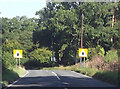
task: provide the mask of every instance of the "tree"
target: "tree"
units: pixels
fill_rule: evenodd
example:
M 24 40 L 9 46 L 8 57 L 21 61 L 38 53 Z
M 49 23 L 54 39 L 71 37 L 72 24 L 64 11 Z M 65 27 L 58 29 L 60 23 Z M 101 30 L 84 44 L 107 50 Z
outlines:
M 116 3 L 101 3 L 103 2 L 97 3 L 88 3 L 78 2 L 80 3 L 75 2 L 73 3 L 69 2 L 53 3 L 52 2 L 47 4 L 47 7 L 42 10 L 37 12 L 37 16 L 38 14 L 40 16 L 38 25 L 41 33 L 43 31 L 50 32 L 45 35 L 49 34 L 48 37 L 51 37 L 51 40 L 49 38 L 43 40 L 49 43 L 51 42 L 50 46 L 51 45 L 52 45 L 56 55 L 56 57 L 58 60 L 59 63 L 59 52 L 61 53 L 62 49 L 61 51 L 63 45 L 66 44 L 71 48 L 71 47 L 76 50 L 75 54 L 77 54 L 77 50 L 80 46 L 80 37 L 79 37 L 81 33 L 81 18 L 82 12 L 84 15 L 84 32 L 83 36 L 84 40 L 84 47 L 88 48 L 89 47 L 95 47 L 98 45 L 100 45 L 105 48 L 105 51 L 111 49 L 111 45 L 114 44 L 115 46 L 116 42 L 115 42 L 118 38 L 118 27 L 117 22 L 114 22 L 114 27 L 111 27 L 112 22 L 111 18 L 113 15 L 113 10 L 118 7 L 118 4 Z M 111 43 L 110 38 L 113 37 L 114 39 L 113 43 Z M 41 42 L 42 40 L 39 40 L 40 45 L 43 42 Z M 50 48 L 50 47 L 46 45 L 46 46 Z M 48 41 L 46 40 L 50 40 L 50 41 Z M 43 43 L 45 44 L 47 43 Z M 67 50 L 66 48 L 65 50 Z M 67 55 L 66 53 L 65 55 Z M 103 9 L 104 8 L 106 9 Z

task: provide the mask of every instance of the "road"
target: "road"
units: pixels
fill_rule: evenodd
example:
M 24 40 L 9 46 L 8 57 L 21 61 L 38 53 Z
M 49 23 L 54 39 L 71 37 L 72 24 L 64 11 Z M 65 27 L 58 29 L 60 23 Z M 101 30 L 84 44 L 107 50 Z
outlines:
M 104 82 L 96 80 L 96 79 L 89 77 L 79 73 L 73 72 L 75 71 L 61 70 L 28 70 L 28 74 L 25 76 L 21 78 L 13 84 L 8 87 L 7 89 L 21 89 L 26 88 L 24 89 L 28 89 L 32 88 L 30 89 L 36 88 L 34 89 L 48 88 L 48 87 L 53 89 L 53 88 L 57 89 L 61 88 L 66 89 L 72 88 L 71 89 L 75 88 L 75 89 L 79 88 L 80 89 L 84 88 L 85 89 L 91 88 L 92 89 L 99 89 L 97 88 L 103 89 L 107 89 L 107 88 L 111 89 L 115 89 L 115 87 L 114 86 Z

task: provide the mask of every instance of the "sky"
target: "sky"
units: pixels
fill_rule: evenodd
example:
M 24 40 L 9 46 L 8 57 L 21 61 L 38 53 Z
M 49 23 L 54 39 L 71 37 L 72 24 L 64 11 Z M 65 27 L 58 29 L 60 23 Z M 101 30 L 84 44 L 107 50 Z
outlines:
M 18 16 L 28 16 L 26 17 L 30 18 L 37 17 L 35 18 L 39 17 L 35 15 L 36 11 L 38 11 L 43 8 L 46 7 L 46 0 L 0 0 L 0 17 L 4 17 L 11 18 Z
M 4 17 L 11 18 L 18 16 L 21 16 L 19 17 L 23 16 L 27 16 L 29 18 L 36 17 L 37 18 L 39 17 L 35 15 L 36 11 L 38 11 L 44 7 L 46 7 L 46 1 L 48 0 L 0 0 L 0 17 Z M 68 0 L 70 1 L 77 1 L 75 0 Z M 58 0 L 58 1 L 62 1 L 62 0 Z M 64 1 L 68 1 L 66 0 L 64 0 Z M 100 0 L 95 0 L 98 1 Z M 119 1 L 120 1 L 120 0 L 116 0 Z M 90 1 L 92 0 L 88 0 Z

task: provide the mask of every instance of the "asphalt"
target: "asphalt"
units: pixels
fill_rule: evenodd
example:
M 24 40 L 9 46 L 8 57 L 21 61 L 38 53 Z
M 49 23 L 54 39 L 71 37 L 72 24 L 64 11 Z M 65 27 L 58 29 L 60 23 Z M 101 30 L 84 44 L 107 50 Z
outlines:
M 9 86 L 7 89 L 34 89 L 32 88 L 37 89 L 48 88 L 48 89 L 52 88 L 53 89 L 74 89 L 72 88 L 77 89 L 119 89 L 113 85 L 103 82 L 87 76 L 79 73 L 73 72 L 75 71 L 61 70 L 28 70 L 28 73 L 23 77 L 18 80 Z

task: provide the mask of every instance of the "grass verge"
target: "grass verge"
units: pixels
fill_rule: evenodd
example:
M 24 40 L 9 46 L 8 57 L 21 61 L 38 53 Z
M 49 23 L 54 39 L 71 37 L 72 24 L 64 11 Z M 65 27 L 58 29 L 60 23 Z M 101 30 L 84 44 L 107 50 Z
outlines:
M 9 84 L 16 80 L 22 76 L 26 73 L 26 70 L 23 68 L 16 67 L 18 68 L 9 69 L 5 70 L 2 74 L 2 87 L 5 87 Z
M 96 78 L 105 82 L 107 82 L 114 85 L 120 86 L 118 83 L 119 83 L 118 78 L 118 71 L 99 71 L 95 73 L 92 77 Z

